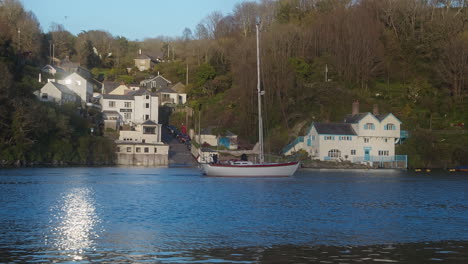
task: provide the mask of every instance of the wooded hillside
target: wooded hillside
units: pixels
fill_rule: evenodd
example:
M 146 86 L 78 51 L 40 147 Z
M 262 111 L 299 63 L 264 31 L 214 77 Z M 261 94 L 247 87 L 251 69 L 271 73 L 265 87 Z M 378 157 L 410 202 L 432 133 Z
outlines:
M 468 163 L 468 142 L 466 130 L 457 125 L 468 122 L 467 92 L 468 64 L 468 1 L 457 0 L 289 0 L 246 2 L 237 5 L 230 14 L 210 13 L 193 29 L 186 28 L 178 38 L 158 37 L 141 41 L 134 41 L 99 30 L 83 32 L 75 36 L 60 25 L 53 25 L 48 33 L 41 33 L 33 13 L 24 11 L 17 0 L 5 0 L 0 5 L 0 56 L 12 74 L 15 85 L 22 85 L 26 90 L 14 89 L 15 93 L 30 96 L 30 91 L 37 88 L 27 73 L 26 65 L 36 65 L 29 70 L 37 73 L 37 66 L 67 58 L 89 68 L 98 80 L 115 80 L 129 83 L 138 82 L 150 74 L 160 73 L 173 82 L 186 82 L 186 70 L 188 66 L 188 90 L 190 103 L 196 110 L 201 104 L 203 113 L 202 126 L 212 125 L 233 131 L 251 143 L 256 142 L 256 78 L 255 23 L 261 21 L 261 73 L 265 92 L 266 150 L 275 153 L 305 130 L 312 121 L 341 121 L 351 110 L 352 100 L 360 100 L 362 112 L 371 111 L 374 104 L 378 104 L 381 113 L 392 112 L 403 121 L 403 129 L 409 130 L 413 136 L 400 151 L 411 155 L 409 162 L 415 166 L 445 166 Z M 145 54 L 161 58 L 166 62 L 158 64 L 149 72 L 139 72 L 134 68 L 129 74 L 126 68 L 132 68 L 139 49 Z M 24 63 L 15 63 L 8 59 L 11 54 L 19 54 Z M 430 140 L 431 144 L 422 149 L 420 140 Z

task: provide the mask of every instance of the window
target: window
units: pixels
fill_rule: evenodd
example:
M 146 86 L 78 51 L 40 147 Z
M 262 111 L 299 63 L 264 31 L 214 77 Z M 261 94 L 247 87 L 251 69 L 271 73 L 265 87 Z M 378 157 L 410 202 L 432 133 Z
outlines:
M 154 148 L 154 153 L 157 153 L 157 148 Z
M 145 115 L 144 121 L 145 120 L 149 120 L 149 115 Z
M 131 108 L 131 102 L 125 102 L 124 105 L 124 107 L 129 108 Z
M 145 153 L 148 153 L 149 152 L 149 148 L 147 147 L 145 147 L 144 150 Z
M 334 140 L 334 136 L 324 136 L 324 140 Z
M 139 147 L 137 147 L 136 150 L 137 153 L 140 153 L 141 152 L 141 148 Z
M 146 143 L 146 140 L 144 139 L 142 139 L 142 143 Z
M 337 149 L 333 149 L 328 152 L 328 157 L 332 157 L 337 158 L 341 156 L 341 151 L 340 151 Z
M 43 93 L 41 97 L 43 99 L 48 99 L 48 94 L 47 93 Z
M 127 152 L 131 152 L 131 147 L 127 147 Z
M 396 126 L 394 124 L 390 123 L 384 126 L 384 130 L 396 130 Z
M 149 99 L 151 97 L 148 95 L 146 95 L 146 99 Z
M 149 108 L 150 104 L 148 103 L 146 103 L 145 106 L 145 108 Z
M 385 137 L 384 142 L 387 143 L 388 141 L 387 137 L 386 139 Z
M 364 129 L 367 130 L 375 130 L 375 127 L 373 123 L 367 123 L 364 125 Z
M 379 150 L 378 153 L 379 156 L 389 156 L 389 151 L 387 150 Z
M 340 135 L 339 140 L 347 141 L 351 141 L 352 139 L 352 137 L 350 136 L 341 136 Z
M 356 155 L 356 150 L 351 150 L 351 155 Z
M 110 108 L 114 108 L 115 106 L 115 101 L 109 101 L 108 104 Z
M 364 138 L 364 143 L 369 143 L 369 138 Z
M 131 119 L 131 113 L 124 113 L 124 118 L 127 119 Z
M 156 134 L 156 129 L 157 128 L 153 127 L 144 126 L 143 129 L 143 134 Z

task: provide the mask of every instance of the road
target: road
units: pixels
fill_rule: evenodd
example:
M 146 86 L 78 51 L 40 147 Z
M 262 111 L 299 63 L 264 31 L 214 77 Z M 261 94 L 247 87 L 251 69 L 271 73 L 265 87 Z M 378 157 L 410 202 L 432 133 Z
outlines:
M 197 163 L 190 152 L 187 148 L 185 144 L 180 143 L 170 132 L 167 128 L 163 127 L 162 130 L 162 141 L 170 146 L 169 149 L 169 167 L 197 167 Z

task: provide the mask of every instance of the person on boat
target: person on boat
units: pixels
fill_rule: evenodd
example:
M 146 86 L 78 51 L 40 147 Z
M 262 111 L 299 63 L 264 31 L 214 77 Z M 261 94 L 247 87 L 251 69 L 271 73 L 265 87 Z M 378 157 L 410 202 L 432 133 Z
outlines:
M 241 155 L 241 161 L 248 161 L 248 158 L 246 154 L 245 153 Z

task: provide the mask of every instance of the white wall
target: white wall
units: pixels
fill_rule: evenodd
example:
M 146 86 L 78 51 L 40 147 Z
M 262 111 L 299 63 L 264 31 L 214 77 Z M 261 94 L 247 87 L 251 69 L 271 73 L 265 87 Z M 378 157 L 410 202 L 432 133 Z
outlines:
M 135 114 L 133 118 L 135 123 L 142 123 L 146 121 L 145 116 L 145 115 L 149 115 L 149 120 L 156 122 L 154 123 L 158 123 L 158 116 L 159 104 L 158 97 L 149 95 L 149 99 L 146 99 L 146 95 L 141 95 L 143 96 L 136 96 L 134 97 L 135 101 Z M 149 108 L 146 108 L 146 104 L 149 104 Z
M 76 102 L 76 95 L 74 94 L 64 93 L 56 87 L 50 82 L 46 84 L 41 89 L 38 96 L 41 101 L 44 101 L 55 102 L 59 104 L 62 104 L 70 102 Z M 47 94 L 47 99 L 42 98 L 43 94 Z
M 93 90 L 92 84 L 78 74 L 77 73 L 73 73 L 63 80 L 59 80 L 58 83 L 67 86 L 67 87 L 78 95 L 83 103 L 88 102 L 90 102 L 91 98 L 92 98 Z
M 101 98 L 102 111 L 115 111 L 119 113 L 123 122 L 126 123 L 133 122 L 134 118 L 135 112 L 134 106 L 135 104 L 134 100 L 125 100 L 107 99 Z M 121 109 L 128 109 L 132 111 L 130 112 L 121 112 Z M 114 102 L 115 106 L 110 108 L 109 103 L 110 102 Z M 125 103 L 129 103 L 132 105 L 129 107 L 125 107 Z M 125 113 L 128 113 L 129 117 L 127 119 Z

